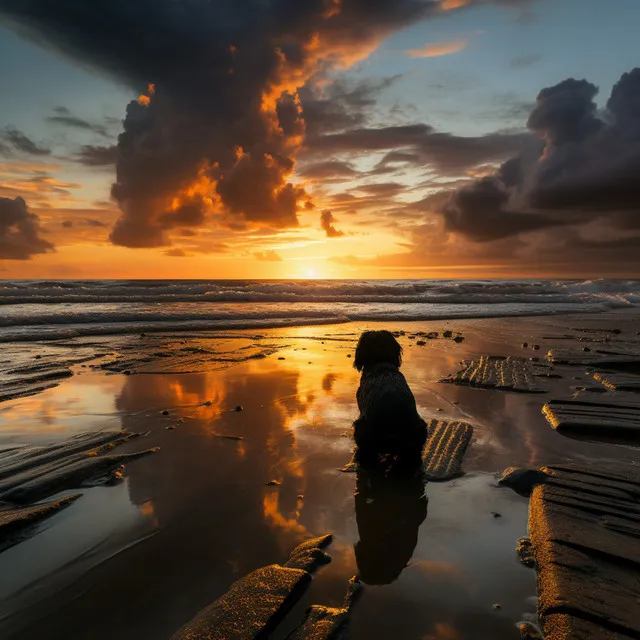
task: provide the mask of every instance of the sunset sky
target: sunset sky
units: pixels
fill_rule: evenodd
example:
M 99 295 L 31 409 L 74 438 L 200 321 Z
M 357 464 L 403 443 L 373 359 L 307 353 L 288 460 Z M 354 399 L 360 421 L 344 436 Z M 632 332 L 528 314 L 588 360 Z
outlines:
M 141 0 L 56 0 L 0 0 L 0 261 L 0 278 L 426 278 L 640 276 L 640 58 L 637 35 L 640 7 L 638 0 Z

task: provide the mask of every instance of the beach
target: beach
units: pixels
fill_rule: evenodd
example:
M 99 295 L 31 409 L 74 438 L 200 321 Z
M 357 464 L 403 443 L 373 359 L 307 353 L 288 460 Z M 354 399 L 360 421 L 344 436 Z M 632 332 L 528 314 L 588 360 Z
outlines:
M 509 465 L 532 466 L 568 461 L 634 461 L 636 448 L 569 438 L 552 429 L 540 410 L 549 398 L 595 398 L 599 392 L 580 367 L 557 365 L 553 377 L 539 377 L 544 392 L 535 394 L 472 388 L 439 382 L 463 361 L 486 355 L 544 358 L 548 350 L 596 344 L 613 329 L 616 344 L 637 348 L 637 310 L 621 309 L 597 314 L 401 322 L 366 322 L 211 332 L 162 333 L 70 338 L 51 342 L 14 342 L 6 345 L 2 362 L 61 361 L 74 374 L 54 382 L 57 386 L 0 403 L 0 447 L 54 443 L 79 433 L 107 429 L 145 433 L 144 439 L 123 445 L 122 452 L 160 446 L 158 454 L 127 464 L 124 481 L 114 486 L 81 487 L 82 498 L 36 527 L 29 538 L 0 553 L 0 633 L 3 638 L 167 638 L 240 577 L 261 566 L 283 561 L 294 546 L 310 536 L 333 532 L 332 562 L 316 574 L 312 586 L 274 637 L 283 637 L 302 620 L 309 603 L 339 606 L 351 575 L 373 575 L 353 613 L 349 638 L 517 639 L 517 623 L 536 620 L 536 573 L 519 563 L 514 546 L 527 532 L 528 500 L 496 485 L 496 476 Z M 463 420 L 474 425 L 474 437 L 464 461 L 464 476 L 444 483 L 427 483 L 427 517 L 418 505 L 421 496 L 399 495 L 397 500 L 380 500 L 381 512 L 358 521 L 354 503 L 355 475 L 339 472 L 352 454 L 351 423 L 357 416 L 355 393 L 359 378 L 351 359 L 360 332 L 373 327 L 397 332 L 404 351 L 403 370 L 424 420 Z M 386 524 L 398 526 L 395 548 L 375 549 L 376 532 Z M 361 539 L 373 540 L 373 552 L 356 559 L 354 545 Z M 459 343 L 441 336 L 448 330 L 465 338 Z M 417 333 L 439 332 L 437 339 L 421 340 Z M 400 574 L 389 584 L 380 584 L 393 571 Z

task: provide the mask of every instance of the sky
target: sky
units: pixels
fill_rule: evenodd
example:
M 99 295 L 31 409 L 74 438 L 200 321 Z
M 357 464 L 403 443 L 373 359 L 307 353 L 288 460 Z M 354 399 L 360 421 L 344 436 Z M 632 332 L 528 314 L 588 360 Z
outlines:
M 640 68 L 636 33 L 640 15 L 638 0 L 291 0 L 94 0 L 86 5 L 71 0 L 0 0 L 0 83 L 3 88 L 0 115 L 0 278 L 466 278 L 521 277 L 581 278 L 640 277 Z

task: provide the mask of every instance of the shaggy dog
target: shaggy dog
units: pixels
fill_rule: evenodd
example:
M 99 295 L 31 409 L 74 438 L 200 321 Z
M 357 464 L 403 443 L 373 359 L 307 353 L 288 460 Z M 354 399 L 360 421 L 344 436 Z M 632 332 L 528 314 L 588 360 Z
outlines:
M 361 335 L 355 353 L 354 366 L 362 375 L 356 395 L 360 416 L 354 423 L 354 437 L 357 448 L 356 461 L 362 468 L 373 469 L 385 466 L 390 469 L 414 473 L 421 466 L 423 449 L 427 435 L 427 426 L 417 413 L 416 402 L 403 374 L 399 370 L 402 360 L 402 347 L 390 332 L 383 330 L 365 332 Z

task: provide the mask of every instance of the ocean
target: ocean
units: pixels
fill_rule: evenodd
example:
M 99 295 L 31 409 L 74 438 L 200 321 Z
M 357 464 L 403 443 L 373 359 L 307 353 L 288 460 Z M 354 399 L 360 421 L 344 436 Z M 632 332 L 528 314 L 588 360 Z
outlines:
M 0 283 L 0 342 L 26 341 L 145 332 L 247 329 L 343 323 L 354 321 L 405 321 L 542 315 L 572 313 L 595 313 L 617 308 L 633 307 L 640 304 L 640 280 L 296 280 L 276 281 L 254 280 L 79 280 L 44 281 L 7 280 Z

